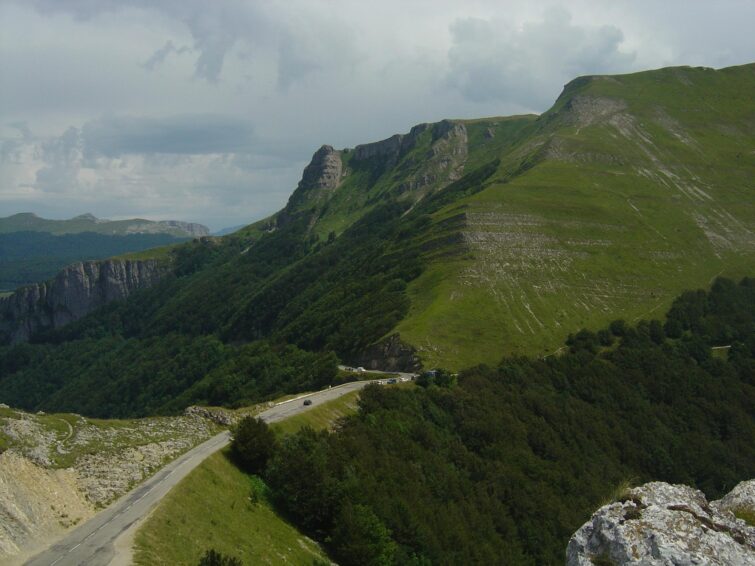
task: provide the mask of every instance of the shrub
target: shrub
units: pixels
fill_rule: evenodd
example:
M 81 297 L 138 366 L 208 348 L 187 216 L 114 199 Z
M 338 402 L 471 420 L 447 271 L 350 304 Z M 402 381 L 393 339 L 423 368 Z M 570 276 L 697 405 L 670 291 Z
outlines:
M 250 473 L 259 474 L 263 472 L 269 459 L 273 455 L 276 445 L 276 439 L 274 433 L 263 420 L 251 417 L 246 417 L 237 425 L 232 444 L 232 452 L 235 458 L 242 467 Z
M 235 557 L 224 555 L 214 549 L 208 549 L 199 561 L 199 566 L 244 566 L 241 560 Z

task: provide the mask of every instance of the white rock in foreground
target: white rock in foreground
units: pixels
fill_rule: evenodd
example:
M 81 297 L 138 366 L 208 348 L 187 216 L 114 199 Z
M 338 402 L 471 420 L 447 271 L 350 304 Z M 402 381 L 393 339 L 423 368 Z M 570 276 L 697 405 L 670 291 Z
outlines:
M 755 479 L 740 484 L 728 495 L 718 502 L 708 503 L 703 493 L 687 486 L 653 482 L 630 490 L 622 500 L 602 507 L 570 538 L 566 554 L 566 566 L 594 566 L 599 564 L 658 566 L 726 565 L 755 566 L 755 528 L 734 516 L 729 508 L 755 510 Z M 736 502 L 735 506 L 727 505 L 729 499 Z

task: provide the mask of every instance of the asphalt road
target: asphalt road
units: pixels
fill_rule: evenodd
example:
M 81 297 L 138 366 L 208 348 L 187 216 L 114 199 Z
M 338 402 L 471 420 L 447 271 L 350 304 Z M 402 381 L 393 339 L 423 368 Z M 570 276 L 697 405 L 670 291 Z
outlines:
M 164 467 L 153 476 L 111 505 L 74 530 L 64 538 L 27 562 L 25 566 L 107 566 L 115 556 L 114 541 L 135 522 L 145 517 L 156 504 L 182 479 L 211 454 L 230 443 L 230 434 L 226 430 L 194 448 Z M 323 403 L 365 386 L 375 380 L 355 382 L 298 397 L 278 404 L 262 412 L 259 416 L 267 422 L 276 422 L 311 409 Z M 303 399 L 313 400 L 310 406 L 303 405 Z M 398 374 L 405 377 L 412 374 Z

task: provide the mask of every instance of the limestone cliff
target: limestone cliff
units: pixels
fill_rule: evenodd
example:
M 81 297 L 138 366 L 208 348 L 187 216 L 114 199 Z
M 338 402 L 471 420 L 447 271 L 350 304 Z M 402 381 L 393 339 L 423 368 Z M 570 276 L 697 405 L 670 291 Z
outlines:
M 417 202 L 433 191 L 441 189 L 461 177 L 468 157 L 468 135 L 466 125 L 460 121 L 444 120 L 436 124 L 417 124 L 406 134 L 397 134 L 380 141 L 359 145 L 352 149 L 337 150 L 326 144 L 317 150 L 304 170 L 301 180 L 284 209 L 276 215 L 275 224 L 278 228 L 288 224 L 295 219 L 308 218 L 310 228 L 319 223 L 341 230 L 381 199 L 396 199 Z
M 26 341 L 36 332 L 61 327 L 84 316 L 93 310 L 115 300 L 125 299 L 135 290 L 152 286 L 170 271 L 169 262 L 158 260 L 126 260 L 110 259 L 102 261 L 89 261 L 75 263 L 60 271 L 54 279 L 46 282 L 22 287 L 8 297 L 0 298 L 0 335 L 7 341 L 14 343 Z
M 572 536 L 567 549 L 567 566 L 592 566 L 596 564 L 661 566 L 666 565 L 691 566 L 695 564 L 718 565 L 755 565 L 755 527 L 736 517 L 744 511 L 752 515 L 755 510 L 755 480 L 740 483 L 729 495 L 718 501 L 709 503 L 701 492 L 687 486 L 653 482 L 630 490 L 618 501 L 602 507 Z

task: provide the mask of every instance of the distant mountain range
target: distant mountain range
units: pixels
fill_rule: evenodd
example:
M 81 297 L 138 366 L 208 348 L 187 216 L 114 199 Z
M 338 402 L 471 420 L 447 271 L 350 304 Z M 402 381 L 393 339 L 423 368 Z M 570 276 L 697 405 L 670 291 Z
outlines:
M 204 225 L 173 220 L 153 221 L 142 219 L 116 220 L 99 219 L 89 213 L 83 214 L 68 220 L 52 220 L 42 218 L 33 213 L 20 213 L 0 219 L 0 233 L 24 231 L 32 231 L 45 232 L 58 235 L 63 234 L 90 232 L 112 235 L 147 234 L 156 234 L 160 233 L 182 238 L 189 237 L 200 237 L 209 235 L 209 229 Z

